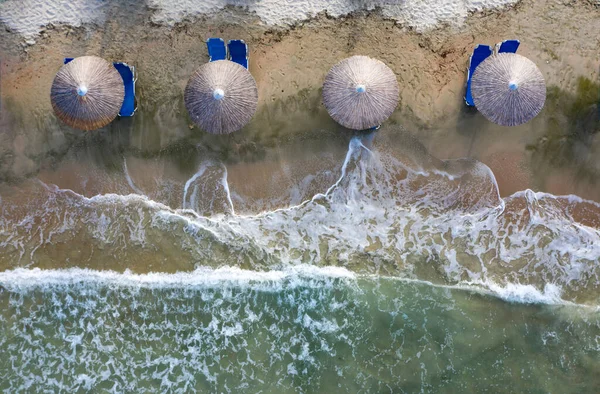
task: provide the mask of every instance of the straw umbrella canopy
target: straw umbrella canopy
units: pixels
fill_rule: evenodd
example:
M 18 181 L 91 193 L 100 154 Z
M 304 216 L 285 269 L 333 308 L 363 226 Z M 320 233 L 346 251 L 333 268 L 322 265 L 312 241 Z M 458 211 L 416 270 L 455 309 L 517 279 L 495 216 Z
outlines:
M 51 103 L 57 117 L 71 127 L 83 130 L 93 130 L 106 126 L 118 115 L 124 99 L 124 86 L 123 81 L 119 73 L 112 64 L 101 58 L 94 56 L 82 56 L 74 59 L 61 67 L 54 79 L 51 89 Z
M 520 55 L 512 53 L 500 53 L 487 59 L 475 69 L 472 81 L 472 93 L 476 108 L 489 120 L 495 123 L 506 126 L 516 126 L 527 122 L 536 116 L 543 108 L 546 97 L 546 87 L 542 73 L 532 61 Z
M 330 116 L 338 123 L 350 129 L 359 130 L 365 130 L 379 125 L 391 115 L 397 106 L 399 98 L 399 89 L 396 76 L 392 70 L 381 61 L 364 56 L 352 56 L 341 61 L 332 67 L 326 76 L 323 88 L 323 102 Z
M 236 63 L 225 60 L 204 63 L 194 72 L 185 89 L 184 97 L 185 105 L 193 122 L 209 133 L 216 134 L 227 134 L 240 129 L 250 121 L 256 111 L 258 99 L 258 90 L 255 80 L 246 68 Z

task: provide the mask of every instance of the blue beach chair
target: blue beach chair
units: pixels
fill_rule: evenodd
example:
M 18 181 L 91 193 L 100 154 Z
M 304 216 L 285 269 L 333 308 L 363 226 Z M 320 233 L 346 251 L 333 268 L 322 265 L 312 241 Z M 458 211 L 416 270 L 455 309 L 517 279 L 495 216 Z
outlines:
M 491 47 L 487 45 L 483 45 L 479 44 L 474 50 L 470 58 L 467 80 L 465 99 L 466 104 L 469 106 L 475 106 L 474 101 L 471 92 L 471 83 L 473 74 L 477 66 L 483 62 L 487 58 L 492 55 L 493 52 Z
M 135 83 L 137 79 L 135 76 L 135 68 L 123 62 L 115 62 L 113 64 L 122 77 L 124 83 L 125 93 L 123 104 L 120 111 L 119 116 L 123 117 L 126 116 L 133 116 L 137 109 L 135 101 Z
M 520 40 L 505 40 L 500 43 L 496 44 L 496 52 L 499 53 L 516 53 L 517 50 L 520 44 Z
M 133 116 L 137 109 L 135 95 L 135 83 L 138 79 L 135 75 L 135 67 L 123 62 L 115 62 L 113 64 L 123 79 L 125 95 L 123 103 L 118 116 L 125 117 Z M 66 64 L 73 60 L 73 58 L 64 58 L 64 64 Z
M 210 38 L 206 40 L 209 57 L 209 61 L 227 60 L 227 50 L 223 39 L 219 38 Z
M 248 69 L 248 48 L 246 43 L 242 40 L 230 40 L 228 43 L 228 47 L 230 58 L 230 60 L 239 64 Z

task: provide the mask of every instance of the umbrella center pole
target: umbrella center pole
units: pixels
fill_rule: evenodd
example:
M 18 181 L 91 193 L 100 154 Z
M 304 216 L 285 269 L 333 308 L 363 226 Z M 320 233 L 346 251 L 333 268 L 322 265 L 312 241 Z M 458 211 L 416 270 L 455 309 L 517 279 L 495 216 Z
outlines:
M 362 93 L 366 92 L 366 86 L 363 84 L 360 84 L 356 85 L 355 89 L 357 93 Z
M 514 81 L 510 81 L 509 84 L 509 89 L 512 91 L 514 91 L 518 89 L 518 83 Z
M 77 94 L 80 96 L 85 96 L 87 94 L 88 90 L 87 86 L 83 85 L 78 86 L 77 90 Z
M 222 100 L 224 97 L 224 92 L 222 89 L 218 88 L 214 90 L 213 94 L 213 98 L 217 100 Z

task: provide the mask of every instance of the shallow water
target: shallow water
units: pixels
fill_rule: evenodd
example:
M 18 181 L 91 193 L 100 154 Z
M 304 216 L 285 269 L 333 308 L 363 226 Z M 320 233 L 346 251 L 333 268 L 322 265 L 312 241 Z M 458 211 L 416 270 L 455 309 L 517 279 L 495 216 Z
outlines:
M 0 267 L 7 269 L 22 267 L 58 268 L 81 267 L 122 271 L 128 267 L 136 272 L 164 272 L 189 271 L 199 266 L 217 267 L 227 265 L 260 271 L 291 265 L 342 266 L 354 272 L 424 279 L 443 284 L 453 284 L 465 281 L 529 284 L 541 290 L 549 284 L 558 286 L 568 301 L 598 304 L 600 244 L 600 204 L 573 196 L 555 196 L 526 190 L 505 198 L 500 198 L 494 175 L 486 165 L 473 160 L 461 159 L 442 162 L 411 149 L 393 152 L 373 144 L 372 136 L 352 138 L 345 156 L 336 171 L 326 170 L 307 175 L 296 184 L 285 188 L 278 200 L 256 200 L 245 196 L 229 183 L 227 166 L 215 161 L 201 161 L 195 174 L 175 187 L 171 178 L 151 169 L 144 169 L 155 182 L 155 187 L 137 186 L 125 160 L 121 171 L 100 174 L 81 183 L 116 192 L 90 195 L 35 179 L 3 191 L 0 245 L 5 251 L 0 257 Z
M 10 392 L 32 389 L 74 392 L 78 390 L 153 392 L 169 390 L 176 392 L 378 392 L 419 391 L 570 392 L 575 386 L 579 392 L 595 392 L 600 386 L 600 379 L 594 374 L 600 367 L 600 321 L 597 310 L 573 306 L 515 304 L 477 293 L 390 278 L 356 276 L 344 269 L 321 269 L 305 266 L 262 274 L 240 270 L 197 271 L 190 274 L 141 276 L 91 271 L 15 272 L 0 276 L 4 288 L 0 292 L 2 308 L 0 350 L 9 356 L 0 360 L 1 388 Z
M 9 356 L 0 361 L 0 388 L 9 392 L 34 389 L 153 392 L 170 389 L 176 392 L 326 392 L 471 391 L 598 392 L 600 381 L 593 371 L 600 369 L 600 204 L 573 196 L 558 196 L 526 190 L 501 199 L 493 172 L 482 163 L 465 159 L 441 161 L 412 146 L 378 144 L 373 134 L 351 138 L 347 152 L 333 153 L 320 162 L 293 166 L 300 176 L 288 168 L 254 180 L 252 196 L 235 168 L 207 158 L 198 161 L 194 174 L 185 180 L 173 176 L 168 164 L 157 160 L 136 171 L 136 160 L 127 157 L 112 171 L 69 171 L 41 174 L 39 179 L 1 188 L 0 249 L 0 350 Z

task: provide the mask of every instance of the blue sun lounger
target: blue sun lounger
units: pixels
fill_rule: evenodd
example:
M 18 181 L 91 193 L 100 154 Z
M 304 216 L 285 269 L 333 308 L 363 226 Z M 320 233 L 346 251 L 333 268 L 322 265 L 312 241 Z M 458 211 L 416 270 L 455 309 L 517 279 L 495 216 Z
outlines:
M 242 40 L 230 40 L 227 45 L 229 50 L 230 60 L 239 64 L 248 69 L 248 48 L 246 43 Z
M 517 50 L 520 44 L 520 40 L 505 40 L 500 43 L 496 44 L 496 52 L 499 53 L 516 53 Z
M 113 64 L 122 77 L 124 83 L 125 93 L 123 104 L 120 111 L 119 116 L 133 116 L 137 109 L 135 101 L 135 83 L 137 79 L 135 76 L 135 68 L 123 62 L 115 62 Z
M 123 79 L 125 95 L 123 103 L 118 116 L 125 117 L 133 116 L 137 109 L 135 97 L 135 83 L 138 79 L 135 75 L 135 67 L 123 62 L 114 62 L 113 64 Z M 73 58 L 64 58 L 64 64 L 66 64 L 73 60 Z
M 219 38 L 210 38 L 206 40 L 210 62 L 221 60 L 227 60 L 227 50 L 223 39 Z
M 471 92 L 471 83 L 474 71 L 475 71 L 476 67 L 480 64 L 493 53 L 492 48 L 487 45 L 483 45 L 479 44 L 474 50 L 470 58 L 467 80 L 465 99 L 466 104 L 469 106 L 474 106 L 475 104 Z

